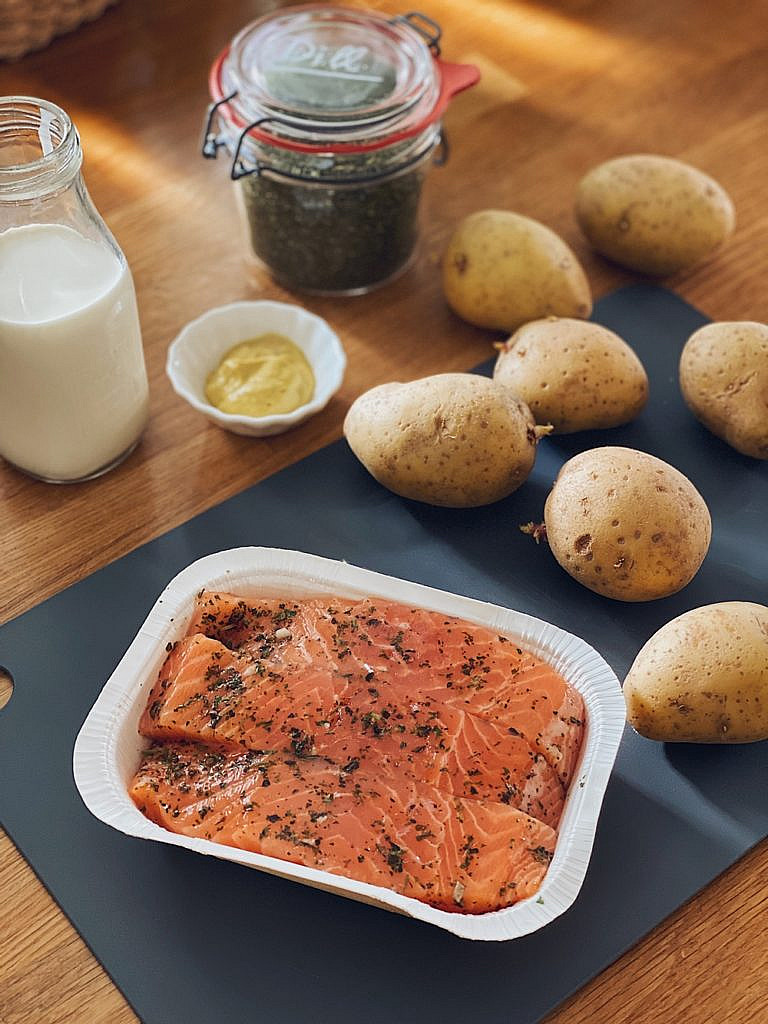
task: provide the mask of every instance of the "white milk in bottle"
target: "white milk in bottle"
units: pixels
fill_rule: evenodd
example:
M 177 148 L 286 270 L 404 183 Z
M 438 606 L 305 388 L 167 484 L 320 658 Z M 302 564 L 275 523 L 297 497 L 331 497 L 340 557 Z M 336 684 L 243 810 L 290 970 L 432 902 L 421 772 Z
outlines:
M 145 426 L 148 409 L 148 390 L 135 297 L 130 271 L 111 250 L 62 225 L 35 224 L 8 229 L 0 237 L 0 453 L 13 464 L 43 479 L 79 480 L 108 467 L 132 448 Z
M 134 288 L 129 268 L 118 246 L 90 200 L 81 175 L 82 152 L 77 131 L 65 111 L 47 101 L 31 97 L 1 97 L 0 102 L 0 455 L 19 469 L 49 482 L 71 482 L 96 476 L 115 465 L 135 447 L 148 418 L 148 388 Z

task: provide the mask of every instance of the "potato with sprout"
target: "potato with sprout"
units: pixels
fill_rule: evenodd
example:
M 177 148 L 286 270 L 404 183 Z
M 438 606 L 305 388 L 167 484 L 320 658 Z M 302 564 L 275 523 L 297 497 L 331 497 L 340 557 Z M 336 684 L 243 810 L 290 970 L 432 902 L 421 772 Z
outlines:
M 648 399 L 648 379 L 642 364 L 630 346 L 611 330 L 594 323 L 577 319 L 552 317 L 525 324 L 501 347 L 494 371 L 494 379 L 508 385 L 528 404 L 538 424 L 551 424 L 555 433 L 562 434 L 585 430 L 611 428 L 628 422 L 640 414 Z
M 344 423 L 344 434 L 354 454 L 380 483 L 398 495 L 435 505 L 451 507 L 472 507 L 492 503 L 512 493 L 524 482 L 533 467 L 538 438 L 549 430 L 536 427 L 529 409 L 506 387 L 482 376 L 466 373 L 442 373 L 406 383 L 388 383 L 373 388 L 358 397 L 349 410 Z

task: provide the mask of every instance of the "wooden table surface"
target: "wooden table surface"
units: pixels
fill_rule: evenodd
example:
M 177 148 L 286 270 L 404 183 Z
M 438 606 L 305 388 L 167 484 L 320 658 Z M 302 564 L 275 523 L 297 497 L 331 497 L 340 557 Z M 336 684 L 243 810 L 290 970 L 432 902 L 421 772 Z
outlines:
M 582 259 L 597 297 L 632 278 L 589 253 L 571 214 L 575 184 L 591 165 L 622 152 L 658 152 L 687 159 L 718 178 L 735 200 L 739 224 L 734 238 L 714 261 L 668 284 L 714 319 L 768 321 L 768 198 L 768 6 L 763 2 L 701 4 L 698 0 L 539 0 L 420 0 L 419 7 L 443 23 L 445 57 L 479 64 L 482 84 L 458 98 L 446 117 L 453 150 L 448 167 L 432 172 L 424 197 L 422 242 L 418 262 L 403 278 L 379 292 L 353 300 L 305 299 L 304 304 L 335 324 L 349 355 L 344 388 L 323 413 L 290 434 L 256 442 L 219 431 L 173 395 L 164 373 L 165 348 L 181 326 L 207 308 L 241 298 L 295 299 L 262 276 L 249 275 L 241 258 L 237 219 L 224 164 L 200 160 L 198 144 L 210 60 L 244 23 L 277 4 L 256 1 L 123 0 L 100 19 L 18 63 L 0 65 L 0 92 L 44 96 L 67 108 L 80 129 L 85 152 L 84 172 L 92 196 L 126 253 L 137 285 L 152 394 L 152 418 L 142 444 L 124 465 L 98 481 L 67 487 L 44 486 L 0 464 L 0 531 L 5 569 L 0 604 L 0 622 L 19 614 L 67 585 L 339 436 L 344 412 L 356 395 L 375 382 L 466 368 L 491 355 L 491 336 L 454 319 L 441 299 L 437 266 L 446 237 L 460 217 L 480 207 L 503 207 L 538 218 L 562 234 Z M 755 1024 L 768 1020 L 768 843 L 763 843 L 552 1015 L 549 1024 Z M 132 1012 L 6 837 L 0 835 L 0 1023 L 134 1022 Z M 406 5 L 387 0 L 369 5 L 395 13 Z

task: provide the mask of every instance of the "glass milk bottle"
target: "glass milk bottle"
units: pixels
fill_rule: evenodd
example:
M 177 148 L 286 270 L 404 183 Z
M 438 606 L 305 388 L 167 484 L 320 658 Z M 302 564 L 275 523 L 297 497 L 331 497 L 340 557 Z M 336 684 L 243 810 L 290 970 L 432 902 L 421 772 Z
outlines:
M 53 103 L 30 97 L 0 97 L 0 455 L 20 470 L 47 482 L 72 482 L 93 478 L 115 466 L 132 451 L 148 421 L 148 388 L 133 281 L 124 256 L 90 200 L 81 175 L 82 153 L 78 133 L 67 114 Z

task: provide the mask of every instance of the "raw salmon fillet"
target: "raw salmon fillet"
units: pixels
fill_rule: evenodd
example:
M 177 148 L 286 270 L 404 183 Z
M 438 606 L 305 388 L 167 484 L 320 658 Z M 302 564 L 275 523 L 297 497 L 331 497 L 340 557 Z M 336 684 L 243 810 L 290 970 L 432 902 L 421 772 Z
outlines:
M 342 772 L 316 759 L 299 758 L 289 761 L 264 754 L 176 742 L 147 751 L 131 786 L 131 796 L 141 811 L 156 823 L 172 831 L 295 862 L 400 892 L 447 910 L 482 913 L 536 893 L 553 853 L 557 834 L 548 826 L 502 803 L 458 799 L 428 784 L 377 777 L 357 768 Z
M 377 599 L 350 603 L 316 599 L 299 603 L 273 601 L 254 605 L 228 594 L 204 593 L 188 630 L 215 638 L 234 649 L 248 644 L 248 632 L 258 626 L 259 633 L 274 620 L 284 625 L 297 617 L 301 634 L 317 632 L 312 641 L 313 650 L 324 649 L 327 663 L 342 672 L 355 671 L 378 681 L 388 677 L 412 696 L 426 694 L 441 702 L 503 724 L 512 719 L 519 732 L 554 767 L 566 788 L 570 784 L 581 746 L 585 714 L 582 696 L 548 665 L 491 629 L 437 613 Z
M 245 651 L 235 654 L 214 639 L 197 634 L 182 640 L 169 656 L 140 723 L 141 734 L 151 738 L 210 742 L 261 751 L 269 748 L 290 756 L 307 752 L 341 766 L 354 757 L 368 770 L 428 782 L 456 795 L 488 798 L 507 803 L 556 827 L 564 804 L 564 790 L 551 764 L 522 737 L 500 724 L 443 704 L 426 695 L 410 700 L 403 689 L 386 679 L 376 686 L 323 665 L 318 654 L 314 664 L 295 657 L 288 638 L 260 644 L 260 659 Z
M 406 882 L 381 855 L 389 837 L 408 864 L 409 894 L 446 909 L 477 913 L 509 905 L 537 888 L 554 847 L 554 837 L 583 737 L 584 707 L 580 696 L 551 667 L 492 630 L 434 612 L 375 599 L 348 602 L 338 597 L 247 601 L 230 594 L 201 592 L 185 638 L 173 645 L 148 698 L 138 731 L 156 743 L 135 779 L 131 794 L 145 813 L 166 828 L 315 866 L 402 891 Z M 510 856 L 510 845 L 535 828 L 541 840 L 522 848 L 527 857 Z M 183 789 L 168 760 L 185 776 L 193 760 L 197 780 L 220 779 Z M 466 841 L 483 870 L 471 872 L 454 855 Z M 301 832 L 272 829 L 274 813 L 302 820 Z M 201 817 L 200 785 L 208 785 L 216 800 Z M 334 815 L 322 811 L 322 796 L 333 792 Z

